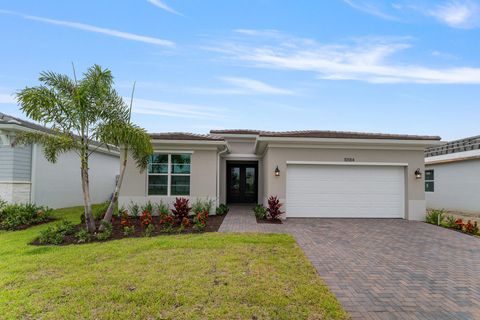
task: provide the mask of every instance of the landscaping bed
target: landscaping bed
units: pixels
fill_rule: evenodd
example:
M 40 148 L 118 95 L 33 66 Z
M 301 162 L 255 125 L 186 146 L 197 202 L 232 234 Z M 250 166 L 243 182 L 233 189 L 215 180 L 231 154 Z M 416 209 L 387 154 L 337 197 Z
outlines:
M 271 196 L 268 200 L 268 207 L 265 207 L 261 204 L 257 204 L 253 209 L 256 219 L 257 223 L 274 224 L 283 224 L 279 217 L 284 213 L 280 209 L 283 205 L 276 196 Z
M 475 220 L 468 220 L 466 221 L 456 216 L 450 214 L 443 210 L 428 210 L 426 217 L 426 223 L 432 224 L 469 235 L 477 237 L 480 237 L 480 228 L 478 222 Z
M 25 204 L 10 204 L 0 200 L 0 230 L 23 230 L 33 226 L 50 222 L 55 219 L 51 216 L 52 209 L 45 207 L 27 203 Z
M 57 245 L 63 245 L 78 244 L 90 242 L 101 242 L 126 238 L 152 237 L 162 235 L 172 235 L 211 232 L 217 232 L 225 217 L 225 215 L 221 216 L 213 215 L 208 217 L 208 222 L 203 229 L 197 229 L 193 223 L 193 218 L 189 217 L 189 225 L 185 227 L 186 226 L 167 228 L 163 227 L 161 223 L 161 217 L 153 216 L 151 224 L 154 228 L 147 233 L 140 217 L 131 217 L 129 220 L 132 233 L 128 234 L 125 234 L 125 229 L 121 219 L 113 219 L 112 224 L 112 228 L 110 236 L 106 239 L 101 240 L 93 236 L 92 236 L 86 241 L 79 241 L 78 235 L 84 228 L 84 224 L 73 225 L 73 228 L 64 235 L 63 241 Z M 47 245 L 50 243 L 42 243 L 39 237 L 30 243 L 33 245 Z

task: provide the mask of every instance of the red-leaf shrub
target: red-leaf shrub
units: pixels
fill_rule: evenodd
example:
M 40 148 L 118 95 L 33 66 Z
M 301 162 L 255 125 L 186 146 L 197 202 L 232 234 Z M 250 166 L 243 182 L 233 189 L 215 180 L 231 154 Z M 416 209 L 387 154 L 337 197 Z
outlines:
M 182 226 L 186 228 L 187 227 L 190 225 L 190 220 L 186 217 L 185 216 L 182 220 Z
M 131 227 L 133 225 L 127 211 L 123 211 L 121 217 L 121 225 L 124 227 Z
M 146 227 L 152 223 L 152 217 L 151 213 L 148 210 L 144 210 L 140 218 L 141 224 L 144 227 Z
M 456 218 L 455 224 L 455 228 L 459 230 L 462 230 L 464 225 L 463 220 L 459 218 L 457 220 Z
M 167 228 L 172 227 L 174 223 L 174 219 L 173 216 L 164 216 L 160 219 L 159 224 L 161 225 L 165 228 Z
M 195 216 L 194 221 L 195 227 L 198 229 L 203 229 L 206 227 L 209 214 L 209 212 L 207 211 L 203 211 L 201 212 L 200 212 Z
M 468 222 L 465 224 L 464 225 L 465 232 L 471 234 L 477 234 L 479 230 L 478 225 L 476 221 L 473 224 L 469 219 Z
M 281 208 L 283 204 L 281 204 L 277 196 L 270 196 L 268 200 L 268 206 L 267 210 L 268 214 L 267 217 L 272 220 L 279 219 L 279 216 L 284 213 L 279 209 Z
M 189 213 L 191 209 L 191 207 L 189 207 L 189 199 L 183 198 L 176 198 L 176 199 L 173 205 L 175 209 L 171 209 L 177 223 L 180 224 L 182 223 L 184 218 L 188 218 Z

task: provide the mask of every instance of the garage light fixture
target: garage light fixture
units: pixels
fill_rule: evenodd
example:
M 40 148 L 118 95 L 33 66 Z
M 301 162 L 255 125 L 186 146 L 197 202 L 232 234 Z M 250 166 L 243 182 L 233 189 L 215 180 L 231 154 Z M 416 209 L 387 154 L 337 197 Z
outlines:
M 422 173 L 419 168 L 415 171 L 415 175 L 416 179 L 421 179 L 422 177 Z
M 274 172 L 274 175 L 278 177 L 279 175 L 280 177 L 280 171 L 277 165 L 276 168 Z

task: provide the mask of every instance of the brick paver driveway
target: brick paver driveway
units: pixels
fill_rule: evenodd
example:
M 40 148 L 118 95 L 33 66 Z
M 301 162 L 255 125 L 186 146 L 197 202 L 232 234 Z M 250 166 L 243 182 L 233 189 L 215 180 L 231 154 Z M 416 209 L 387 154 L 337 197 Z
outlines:
M 257 224 L 249 208 L 234 207 L 225 219 L 220 231 L 251 232 L 283 232 L 292 234 L 329 287 L 354 319 L 480 319 L 480 239 L 420 222 L 402 220 L 378 219 L 288 219 L 284 225 Z

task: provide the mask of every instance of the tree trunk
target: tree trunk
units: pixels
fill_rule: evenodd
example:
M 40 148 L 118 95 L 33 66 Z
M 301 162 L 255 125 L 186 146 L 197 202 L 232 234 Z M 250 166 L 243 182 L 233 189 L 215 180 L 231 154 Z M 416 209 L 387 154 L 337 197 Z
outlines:
M 103 221 L 110 223 L 112 219 L 113 214 L 115 205 L 117 203 L 119 194 L 123 180 L 126 169 L 128 152 L 128 148 L 123 149 L 123 160 L 121 166 L 118 180 L 116 184 L 114 192 L 108 208 L 104 216 Z M 99 228 L 100 231 L 103 231 L 104 227 L 102 223 Z
M 82 187 L 84 203 L 84 212 L 87 232 L 91 233 L 95 232 L 96 228 L 94 218 L 93 219 L 92 207 L 90 197 L 89 184 L 88 161 L 88 155 L 83 154 L 81 161 L 81 171 Z

